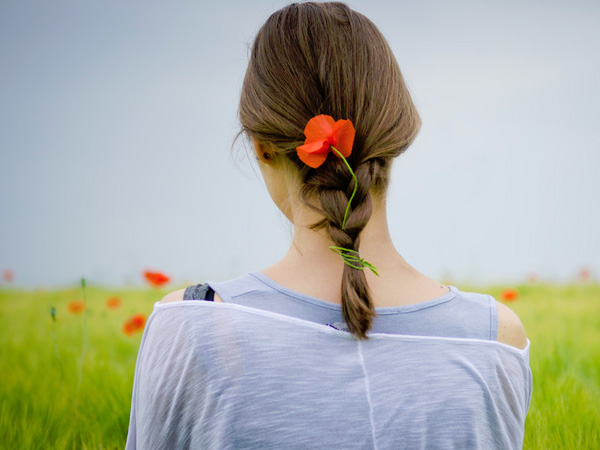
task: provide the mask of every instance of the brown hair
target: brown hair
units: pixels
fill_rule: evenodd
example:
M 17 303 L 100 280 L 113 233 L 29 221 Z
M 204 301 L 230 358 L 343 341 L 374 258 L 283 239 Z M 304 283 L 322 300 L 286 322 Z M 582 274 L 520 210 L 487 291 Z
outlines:
M 296 166 L 302 187 L 301 194 L 306 205 L 320 212 L 324 219 L 313 225 L 313 229 L 326 228 L 332 241 L 337 246 L 359 251 L 361 233 L 371 216 L 372 206 L 371 195 L 384 196 L 387 188 L 391 160 L 402 153 L 414 139 L 420 126 L 420 119 L 411 99 L 394 56 L 385 39 L 371 21 L 342 3 L 308 3 L 289 5 L 271 15 L 256 35 L 242 89 L 239 114 L 243 132 L 274 149 L 277 156 L 284 155 Z M 304 143 L 304 129 L 309 119 L 320 114 L 331 115 L 335 120 L 350 119 L 356 130 L 352 154 L 347 160 L 357 176 L 358 186 L 344 230 L 342 224 L 346 206 L 354 188 L 353 178 L 341 159 L 331 155 L 322 166 L 313 170 L 298 159 L 296 148 Z M 350 332 L 364 340 L 375 313 L 364 271 L 344 265 L 342 280 L 342 312 Z

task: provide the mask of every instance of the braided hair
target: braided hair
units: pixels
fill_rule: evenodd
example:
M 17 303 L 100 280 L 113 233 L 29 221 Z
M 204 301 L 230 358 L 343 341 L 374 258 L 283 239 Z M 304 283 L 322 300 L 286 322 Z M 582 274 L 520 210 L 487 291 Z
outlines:
M 405 85 L 398 65 L 385 39 L 371 21 L 342 3 L 308 3 L 289 5 L 271 15 L 256 36 L 242 89 L 239 114 L 243 132 L 272 148 L 279 155 L 283 155 L 296 167 L 301 183 L 301 196 L 307 206 L 319 212 L 323 219 L 312 225 L 313 229 L 326 229 L 334 245 L 359 252 L 361 233 L 369 221 L 372 211 L 372 196 L 384 196 L 388 185 L 391 160 L 402 153 L 414 139 L 420 126 L 420 119 Z M 354 179 L 342 160 L 331 153 L 324 164 L 314 170 L 299 160 L 295 149 L 304 143 L 304 129 L 309 119 L 320 114 L 330 115 L 335 119 L 350 119 L 354 125 L 356 133 L 351 155 L 346 159 L 356 176 L 357 184 L 345 225 L 343 223 L 346 207 L 355 187 Z M 374 307 L 364 271 L 344 264 L 341 286 L 343 315 L 350 332 L 364 340 L 375 315 Z

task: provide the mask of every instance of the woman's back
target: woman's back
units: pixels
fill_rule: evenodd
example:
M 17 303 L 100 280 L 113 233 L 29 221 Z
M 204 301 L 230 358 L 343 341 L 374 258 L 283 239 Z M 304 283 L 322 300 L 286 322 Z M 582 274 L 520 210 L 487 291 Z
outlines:
M 310 321 L 236 304 L 201 301 L 185 301 L 164 304 L 158 303 L 147 325 L 138 357 L 127 448 L 230 448 L 259 449 L 292 448 L 390 448 L 520 448 L 523 440 L 523 426 L 531 395 L 531 374 L 528 364 L 528 346 L 521 350 L 490 340 L 397 335 L 370 332 L 368 340 L 358 340 L 349 333 Z

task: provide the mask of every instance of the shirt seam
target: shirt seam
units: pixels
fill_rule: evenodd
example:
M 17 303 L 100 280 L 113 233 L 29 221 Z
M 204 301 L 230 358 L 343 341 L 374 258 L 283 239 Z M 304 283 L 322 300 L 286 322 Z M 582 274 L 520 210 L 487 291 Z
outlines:
M 362 342 L 359 340 L 357 344 L 359 358 L 363 373 L 364 377 L 365 385 L 365 389 L 369 411 L 369 415 L 371 431 L 373 446 L 374 450 L 378 450 L 378 447 L 376 438 L 375 425 L 373 415 L 373 409 L 371 397 L 370 386 L 367 373 L 362 350 Z

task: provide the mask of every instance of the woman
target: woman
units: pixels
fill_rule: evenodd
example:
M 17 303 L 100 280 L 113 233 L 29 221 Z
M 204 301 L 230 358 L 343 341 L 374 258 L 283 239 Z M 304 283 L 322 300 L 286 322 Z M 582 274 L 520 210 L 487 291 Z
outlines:
M 271 16 L 256 36 L 242 90 L 239 114 L 244 133 L 252 142 L 258 163 L 273 201 L 294 225 L 293 243 L 283 259 L 266 269 L 224 282 L 209 282 L 171 293 L 156 305 L 144 334 L 137 361 L 127 448 L 470 448 L 521 448 L 524 423 L 531 395 L 531 374 L 528 364 L 529 341 L 516 314 L 489 296 L 442 285 L 413 269 L 393 247 L 387 223 L 385 200 L 392 160 L 409 147 L 421 124 L 394 57 L 384 38 L 368 19 L 339 2 L 291 4 Z

